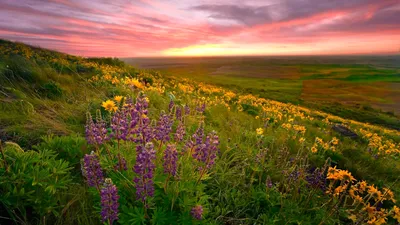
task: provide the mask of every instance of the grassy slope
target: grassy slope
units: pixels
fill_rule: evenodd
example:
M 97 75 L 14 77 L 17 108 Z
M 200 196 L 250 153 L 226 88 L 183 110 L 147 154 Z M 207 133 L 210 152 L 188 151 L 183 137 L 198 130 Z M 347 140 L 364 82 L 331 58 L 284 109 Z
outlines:
M 101 100 L 116 94 L 117 90 L 111 88 L 97 87 L 87 81 L 91 76 L 102 73 L 95 68 L 83 65 L 80 58 L 37 48 L 32 49 L 22 44 L 17 44 L 0 40 L 0 46 L 3 50 L 14 51 L 15 53 L 0 55 L 0 132 L 2 139 L 15 141 L 24 146 L 30 146 L 39 142 L 41 136 L 52 133 L 58 135 L 77 133 L 83 133 L 83 125 L 86 120 L 85 115 L 87 111 L 92 111 L 100 104 Z M 28 58 L 31 51 L 37 53 Z
M 39 142 L 41 136 L 48 133 L 63 134 L 83 133 L 86 111 L 94 112 L 99 106 L 101 102 L 116 95 L 127 95 L 129 91 L 110 85 L 96 85 L 86 80 L 94 75 L 106 75 L 101 71 L 87 66 L 88 60 L 40 49 L 33 49 L 37 54 L 33 57 L 27 57 L 26 53 L 33 50 L 24 45 L 1 41 L 1 45 L 19 52 L 10 56 L 1 56 L 0 60 L 1 106 L 0 119 L 2 139 L 11 140 L 25 146 L 30 146 Z M 254 112 L 250 110 L 239 111 L 229 110 L 221 105 L 209 106 L 205 114 L 207 124 L 206 131 L 217 130 L 221 141 L 221 152 L 211 179 L 206 182 L 208 194 L 210 198 L 208 220 L 219 224 L 260 223 L 265 220 L 258 215 L 275 216 L 276 205 L 268 205 L 259 195 L 267 174 L 275 180 L 279 180 L 281 171 L 277 168 L 279 152 L 283 149 L 295 154 L 299 147 L 298 143 L 277 123 L 266 127 L 264 145 L 271 150 L 270 154 L 271 160 L 266 166 L 267 173 L 262 173 L 262 180 L 253 181 L 250 177 L 252 172 L 249 168 L 258 150 L 255 129 L 264 126 L 263 122 L 254 118 Z M 310 164 L 320 167 L 328 155 L 339 168 L 350 170 L 357 179 L 364 179 L 379 186 L 391 186 L 397 196 L 400 196 L 400 184 L 396 180 L 400 170 L 397 157 L 379 158 L 375 160 L 366 152 L 367 144 L 363 141 L 354 141 L 347 138 L 340 138 L 340 153 L 330 153 L 326 155 L 311 155 Z M 93 224 L 96 220 L 90 207 L 91 201 L 82 194 L 83 201 L 79 201 L 67 210 L 70 219 L 58 221 L 59 224 Z M 329 125 L 324 124 L 318 115 L 313 115 L 317 119 L 301 124 L 307 127 L 306 138 L 307 149 L 317 136 L 327 140 L 337 135 L 329 131 Z M 283 214 L 289 222 L 292 215 L 292 221 L 312 221 L 314 214 L 305 209 L 307 213 L 294 201 L 284 200 Z M 157 116 L 161 110 L 166 110 L 169 100 L 168 95 L 149 91 L 151 117 Z M 179 103 L 191 102 L 194 95 L 188 94 L 177 97 Z M 69 61 L 63 66 L 52 62 L 52 58 L 63 59 Z M 47 146 L 65 154 L 65 146 L 61 143 L 57 148 L 53 145 Z M 68 193 L 80 192 L 85 193 L 79 186 L 74 186 Z M 191 121 L 187 130 L 193 131 L 196 129 L 196 121 Z M 135 70 L 124 65 L 118 65 L 134 74 Z M 82 148 L 81 143 L 76 149 Z M 252 182 L 259 184 L 252 186 Z M 71 161 L 78 160 L 65 158 Z M 396 144 L 400 139 L 395 139 Z

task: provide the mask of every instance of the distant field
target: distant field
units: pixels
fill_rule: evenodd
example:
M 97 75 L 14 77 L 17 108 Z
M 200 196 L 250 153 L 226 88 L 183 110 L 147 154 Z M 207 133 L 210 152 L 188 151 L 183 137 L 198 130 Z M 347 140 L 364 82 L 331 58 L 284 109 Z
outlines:
M 308 106 L 349 118 L 360 119 L 367 122 L 387 125 L 399 129 L 400 101 L 400 56 L 323 56 L 321 57 L 220 57 L 198 58 L 135 58 L 125 59 L 126 62 L 141 68 L 156 69 L 167 75 L 190 78 L 199 81 L 219 85 L 241 91 L 256 94 L 266 98 Z

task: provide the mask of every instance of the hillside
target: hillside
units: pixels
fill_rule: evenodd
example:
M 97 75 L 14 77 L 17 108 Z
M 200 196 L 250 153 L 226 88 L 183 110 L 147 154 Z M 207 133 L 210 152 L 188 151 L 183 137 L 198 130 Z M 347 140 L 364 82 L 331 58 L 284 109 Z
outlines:
M 0 41 L 0 133 L 1 137 L 0 188 L 0 223 L 31 224 L 294 224 L 400 224 L 400 210 L 397 203 L 400 199 L 400 161 L 400 131 L 339 117 L 319 111 L 280 102 L 184 78 L 163 75 L 156 71 L 136 69 L 114 58 L 83 58 L 12 42 Z

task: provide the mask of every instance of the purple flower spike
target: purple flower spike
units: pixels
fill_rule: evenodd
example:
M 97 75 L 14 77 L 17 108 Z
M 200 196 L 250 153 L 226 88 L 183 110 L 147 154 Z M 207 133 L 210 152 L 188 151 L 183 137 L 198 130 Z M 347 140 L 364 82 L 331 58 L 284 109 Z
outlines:
M 112 132 L 110 135 L 110 137 L 114 138 L 117 140 L 126 140 L 128 129 L 127 114 L 126 116 L 127 110 L 122 110 L 115 113 L 112 118 L 111 124 Z
M 185 127 L 182 121 L 178 124 L 178 126 L 176 132 L 174 136 L 176 142 L 181 142 L 183 139 L 186 133 Z
M 154 194 L 154 186 L 153 175 L 155 168 L 154 162 L 156 158 L 156 153 L 154 149 L 154 143 L 148 142 L 145 147 L 138 145 L 137 148 L 137 156 L 136 163 L 134 167 L 134 172 L 137 174 L 133 181 L 136 185 L 136 195 L 138 199 L 140 199 L 146 206 L 146 201 L 148 197 L 152 197 Z
M 86 139 L 89 145 L 90 144 L 102 145 L 104 142 L 108 140 L 107 133 L 106 125 L 104 121 L 102 120 L 100 116 L 97 119 L 95 124 L 93 121 L 92 117 L 89 112 L 87 115 L 87 120 L 85 128 Z
M 113 184 L 111 179 L 107 178 L 102 189 L 100 194 L 101 198 L 101 218 L 103 223 L 107 221 L 109 221 L 109 225 L 113 224 L 114 221 L 118 220 L 118 211 L 119 205 L 118 200 L 119 198 L 118 191 L 115 185 Z
M 172 113 L 173 108 L 175 105 L 174 101 L 171 99 L 168 107 L 170 113 L 171 111 Z
M 196 205 L 196 206 L 192 208 L 190 214 L 191 212 L 192 217 L 197 220 L 201 220 L 202 218 L 203 211 L 203 207 L 200 205 Z
M 185 105 L 184 108 L 185 115 L 190 115 L 190 107 L 187 105 Z
M 163 113 L 160 116 L 159 120 L 157 123 L 157 127 L 155 131 L 155 137 L 157 140 L 164 141 L 169 141 L 170 139 L 170 134 L 172 130 L 172 126 L 173 122 L 171 119 L 170 115 Z
M 176 107 L 176 113 L 175 111 L 176 119 L 179 121 L 183 120 L 182 119 L 182 107 Z
M 164 160 L 163 165 L 164 169 L 164 173 L 174 176 L 176 175 L 177 165 L 177 158 L 178 152 L 177 154 L 176 146 L 173 144 L 168 144 L 164 153 Z
M 197 146 L 193 155 L 193 156 L 197 161 L 202 162 L 205 164 L 206 168 L 211 168 L 213 164 L 214 165 L 217 152 L 219 151 L 218 147 L 219 143 L 219 139 L 215 131 L 214 131 L 207 135 L 205 143 Z
M 87 153 L 84 157 L 83 162 L 83 167 L 82 171 L 84 176 L 86 177 L 88 185 L 91 187 L 100 187 L 101 185 L 104 181 L 104 177 L 102 169 L 99 162 L 98 156 L 93 152 L 89 155 Z

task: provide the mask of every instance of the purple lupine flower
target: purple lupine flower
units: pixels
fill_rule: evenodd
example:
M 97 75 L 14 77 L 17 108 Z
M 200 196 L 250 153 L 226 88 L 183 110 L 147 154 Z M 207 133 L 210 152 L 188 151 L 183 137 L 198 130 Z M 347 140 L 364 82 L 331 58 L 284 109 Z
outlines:
M 111 120 L 111 126 L 112 132 L 110 135 L 111 138 L 115 138 L 117 140 L 126 140 L 126 138 L 128 134 L 128 126 L 127 115 L 127 110 L 121 110 L 114 113 L 114 114 Z
M 190 115 L 190 107 L 186 104 L 184 107 L 185 116 L 186 115 Z
M 97 155 L 93 152 L 92 151 L 90 155 L 86 154 L 85 155 L 83 161 L 83 169 L 82 171 L 84 176 L 86 177 L 88 185 L 91 187 L 100 187 L 101 185 L 104 181 L 104 177 L 102 169 Z
M 172 126 L 173 122 L 171 119 L 170 115 L 166 114 L 167 113 L 162 113 L 160 116 L 159 120 L 158 120 L 155 132 L 155 137 L 157 140 L 164 141 L 169 141 L 170 139 L 170 134 L 172 130 Z
M 169 104 L 168 107 L 169 112 L 172 112 L 173 108 L 175 105 L 174 101 L 171 99 Z
M 176 130 L 176 134 L 175 132 L 174 138 L 176 142 L 181 142 L 183 139 L 186 133 L 185 127 L 182 121 L 178 124 L 178 126 Z
M 164 160 L 163 165 L 164 169 L 164 173 L 174 176 L 176 175 L 177 165 L 177 154 L 176 146 L 173 144 L 168 144 L 164 152 Z
M 326 177 L 323 171 L 320 170 L 320 168 L 311 168 L 307 174 L 305 178 L 309 186 L 310 187 L 316 189 L 320 189 L 323 191 L 325 191 L 327 187 L 326 186 Z
M 215 162 L 216 155 L 219 149 L 218 150 L 219 141 L 219 137 L 217 136 L 215 131 L 212 131 L 206 138 L 204 144 L 198 145 L 196 146 L 195 151 L 193 154 L 193 156 L 197 161 L 202 162 L 205 164 L 206 168 L 210 168 Z
M 100 145 L 106 141 L 108 140 L 107 133 L 106 125 L 104 121 L 101 118 L 101 116 L 98 116 L 95 124 L 90 113 L 88 113 L 87 116 L 87 121 L 85 127 L 85 134 L 88 144 L 93 144 Z
M 182 119 L 182 107 L 178 106 L 180 107 L 176 107 L 176 113 L 175 111 L 176 119 L 176 120 L 181 121 Z
M 196 106 L 196 110 L 200 113 L 204 113 L 206 108 L 206 104 L 204 103 L 200 105 L 198 105 Z
M 134 167 L 134 172 L 137 174 L 133 181 L 136 185 L 136 195 L 138 199 L 140 199 L 146 206 L 146 201 L 148 197 L 152 197 L 154 194 L 154 186 L 153 175 L 155 167 L 154 162 L 156 158 L 156 153 L 154 149 L 154 145 L 152 142 L 148 142 L 145 147 L 138 145 L 137 148 L 137 154 L 136 163 Z
M 103 186 L 100 192 L 101 202 L 101 219 L 103 223 L 107 221 L 108 221 L 110 225 L 113 224 L 114 221 L 118 220 L 118 211 L 119 205 L 118 201 L 119 197 L 117 188 L 116 187 L 112 182 L 111 178 L 106 178 Z
M 126 159 L 118 153 L 118 157 L 119 155 L 118 159 L 120 156 L 121 161 L 121 165 L 122 165 L 120 168 L 120 164 L 119 159 L 117 162 L 115 166 L 114 167 L 115 170 L 119 170 L 121 168 L 126 171 L 128 169 L 127 166 Z
M 89 145 L 90 144 L 95 144 L 95 125 L 93 121 L 92 117 L 90 113 L 87 113 L 87 118 L 85 128 L 85 133 L 86 139 Z
M 153 139 L 153 129 L 151 125 L 151 122 L 147 115 L 148 113 L 148 101 L 144 94 L 140 93 L 137 98 L 135 105 L 130 105 L 128 109 L 130 121 L 129 120 L 128 130 L 129 140 L 139 143 L 144 144 Z
M 198 145 L 202 144 L 203 142 L 204 132 L 204 128 L 203 124 L 200 124 L 198 128 L 194 134 L 192 136 L 195 141 L 195 144 Z
M 185 145 L 182 150 L 182 154 L 185 154 L 187 151 L 188 150 L 192 151 L 195 147 L 199 149 L 203 143 L 204 131 L 204 129 L 203 124 L 199 124 L 199 126 L 193 135 L 192 134 L 192 139 L 188 139 L 185 144 Z M 188 154 L 192 154 L 191 152 Z
M 192 208 L 190 214 L 191 212 L 192 217 L 197 220 L 201 220 L 202 218 L 203 211 L 203 207 L 200 205 L 196 205 L 196 206 Z

